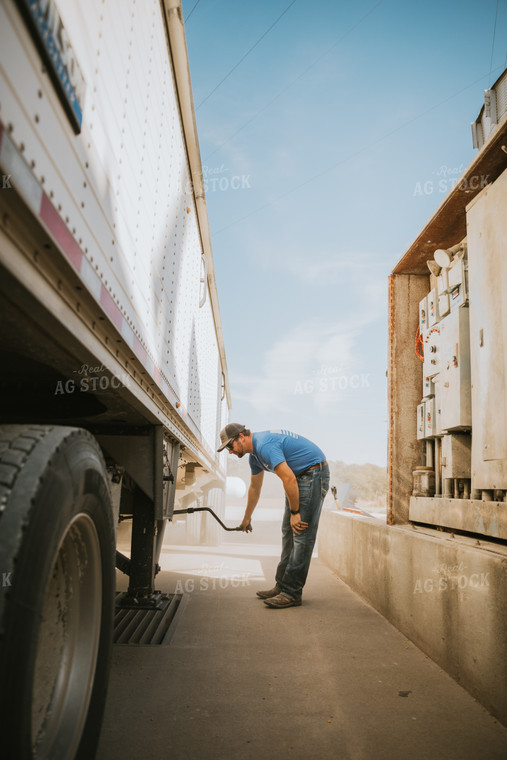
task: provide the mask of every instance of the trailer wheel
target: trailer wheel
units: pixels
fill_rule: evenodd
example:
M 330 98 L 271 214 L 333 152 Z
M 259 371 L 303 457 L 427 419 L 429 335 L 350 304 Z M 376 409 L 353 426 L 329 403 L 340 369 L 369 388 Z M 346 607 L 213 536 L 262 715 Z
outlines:
M 36 758 L 42 760 L 89 760 L 95 756 L 104 708 L 111 653 L 114 599 L 114 530 L 108 483 L 103 459 L 97 442 L 87 431 L 68 427 L 8 425 L 0 427 L 0 629 L 0 712 L 2 745 L 9 748 L 9 756 L 21 760 Z

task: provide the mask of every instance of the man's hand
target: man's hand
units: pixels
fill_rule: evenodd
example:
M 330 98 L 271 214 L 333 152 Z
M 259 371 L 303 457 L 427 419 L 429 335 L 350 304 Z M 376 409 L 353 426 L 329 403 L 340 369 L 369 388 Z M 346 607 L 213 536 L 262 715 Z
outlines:
M 301 515 L 299 512 L 296 514 L 291 514 L 290 522 L 293 532 L 297 535 L 299 535 L 307 529 L 308 523 L 301 520 Z
M 240 525 L 242 531 L 245 532 L 252 532 L 252 529 L 253 530 L 251 525 L 250 518 L 244 516 L 243 520 Z

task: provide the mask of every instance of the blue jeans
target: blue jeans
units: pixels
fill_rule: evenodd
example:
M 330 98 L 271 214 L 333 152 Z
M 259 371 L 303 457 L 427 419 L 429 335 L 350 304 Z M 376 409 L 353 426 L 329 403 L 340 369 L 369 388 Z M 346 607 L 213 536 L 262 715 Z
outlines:
M 320 469 L 313 469 L 298 477 L 299 501 L 301 520 L 308 523 L 308 527 L 299 536 L 293 533 L 290 523 L 291 514 L 287 496 L 285 500 L 285 509 L 282 527 L 282 553 L 275 577 L 277 586 L 284 595 L 293 600 L 297 601 L 301 600 L 302 590 L 306 580 L 314 548 L 323 501 L 329 488 L 329 467 L 326 465 Z

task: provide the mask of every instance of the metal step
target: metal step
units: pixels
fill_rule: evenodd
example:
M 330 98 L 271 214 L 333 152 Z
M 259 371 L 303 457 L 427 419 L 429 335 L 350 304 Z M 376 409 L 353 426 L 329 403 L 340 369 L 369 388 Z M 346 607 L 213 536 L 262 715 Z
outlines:
M 118 645 L 141 646 L 153 646 L 169 644 L 173 636 L 179 615 L 184 607 L 183 603 L 184 594 L 174 594 L 164 595 L 156 608 L 138 608 L 130 606 L 122 606 L 126 595 L 123 591 L 116 594 L 116 608 L 114 620 L 114 630 L 113 643 Z

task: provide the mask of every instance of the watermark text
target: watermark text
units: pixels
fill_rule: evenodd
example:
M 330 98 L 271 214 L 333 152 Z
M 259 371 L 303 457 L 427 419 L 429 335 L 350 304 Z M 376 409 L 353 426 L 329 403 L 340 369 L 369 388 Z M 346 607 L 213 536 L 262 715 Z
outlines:
M 431 577 L 416 579 L 414 587 L 413 594 L 427 594 L 437 592 L 444 592 L 471 588 L 475 589 L 480 588 L 485 588 L 490 586 L 489 577 L 489 572 L 482 572 L 466 573 L 466 566 L 462 563 L 454 565 L 441 564 L 437 570 L 437 577 Z

